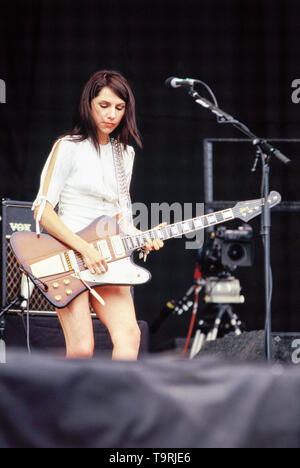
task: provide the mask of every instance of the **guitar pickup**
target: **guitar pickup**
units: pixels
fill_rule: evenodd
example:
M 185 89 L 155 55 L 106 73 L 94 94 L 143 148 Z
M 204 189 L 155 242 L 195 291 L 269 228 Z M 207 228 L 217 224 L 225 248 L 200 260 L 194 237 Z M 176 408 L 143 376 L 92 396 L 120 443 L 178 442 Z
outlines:
M 111 242 L 115 256 L 118 258 L 125 256 L 126 253 L 125 250 L 122 240 L 120 236 L 114 236 L 110 238 Z
M 62 260 L 62 256 L 59 254 L 32 264 L 30 266 L 32 274 L 37 278 L 41 278 L 62 273 L 69 271 L 68 265 Z
M 109 247 L 106 240 L 99 240 L 101 241 L 97 241 L 97 247 L 100 252 L 107 262 L 108 261 L 112 260 L 112 258 Z

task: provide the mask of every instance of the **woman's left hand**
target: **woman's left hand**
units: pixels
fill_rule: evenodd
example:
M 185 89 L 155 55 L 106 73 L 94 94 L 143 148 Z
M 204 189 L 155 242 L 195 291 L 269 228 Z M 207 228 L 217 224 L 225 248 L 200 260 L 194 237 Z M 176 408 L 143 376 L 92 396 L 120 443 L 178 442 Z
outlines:
M 144 247 L 144 248 L 148 253 L 154 250 L 158 251 L 158 250 L 164 246 L 164 242 L 159 238 L 157 238 L 153 240 L 148 239 Z M 155 228 L 152 230 L 165 227 L 168 224 L 165 222 L 160 224 Z

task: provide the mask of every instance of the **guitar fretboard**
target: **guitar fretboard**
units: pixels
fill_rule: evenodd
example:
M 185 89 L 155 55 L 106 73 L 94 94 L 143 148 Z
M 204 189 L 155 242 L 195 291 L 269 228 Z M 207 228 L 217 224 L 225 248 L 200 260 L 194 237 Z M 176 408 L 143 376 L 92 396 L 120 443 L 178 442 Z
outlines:
M 133 251 L 144 246 L 147 240 L 153 240 L 158 238 L 164 241 L 173 238 L 188 234 L 223 222 L 231 220 L 235 218 L 234 209 L 227 209 L 222 211 L 216 212 L 191 219 L 171 224 L 161 228 L 155 228 L 133 236 L 127 236 L 123 237 L 124 248 L 128 251 Z

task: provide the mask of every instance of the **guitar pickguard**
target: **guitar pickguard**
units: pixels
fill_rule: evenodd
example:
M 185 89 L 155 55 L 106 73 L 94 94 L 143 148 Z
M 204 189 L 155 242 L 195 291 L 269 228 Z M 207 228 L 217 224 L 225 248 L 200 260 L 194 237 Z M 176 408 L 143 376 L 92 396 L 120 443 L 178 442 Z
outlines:
M 151 275 L 148 270 L 145 269 L 136 265 L 132 262 L 130 256 L 122 259 L 112 262 L 108 264 L 108 271 L 105 273 L 100 275 L 98 274 L 91 274 L 89 270 L 82 271 L 80 274 L 83 280 L 89 283 L 96 283 L 100 285 L 104 285 L 108 284 L 113 285 L 134 285 L 143 284 L 147 282 L 151 279 Z

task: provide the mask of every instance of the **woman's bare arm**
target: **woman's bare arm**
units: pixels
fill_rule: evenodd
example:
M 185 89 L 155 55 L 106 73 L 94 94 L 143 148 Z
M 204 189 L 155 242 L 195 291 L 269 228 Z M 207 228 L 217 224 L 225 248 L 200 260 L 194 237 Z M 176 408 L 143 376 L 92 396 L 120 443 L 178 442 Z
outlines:
M 41 218 L 40 224 L 46 229 L 49 234 L 66 244 L 81 254 L 86 265 L 92 274 L 96 273 L 100 274 L 103 273 L 103 266 L 107 272 L 108 267 L 105 260 L 99 252 L 79 236 L 71 231 L 61 220 L 54 210 L 51 204 L 47 202 Z M 39 207 L 35 208 L 34 216 L 36 220 Z

